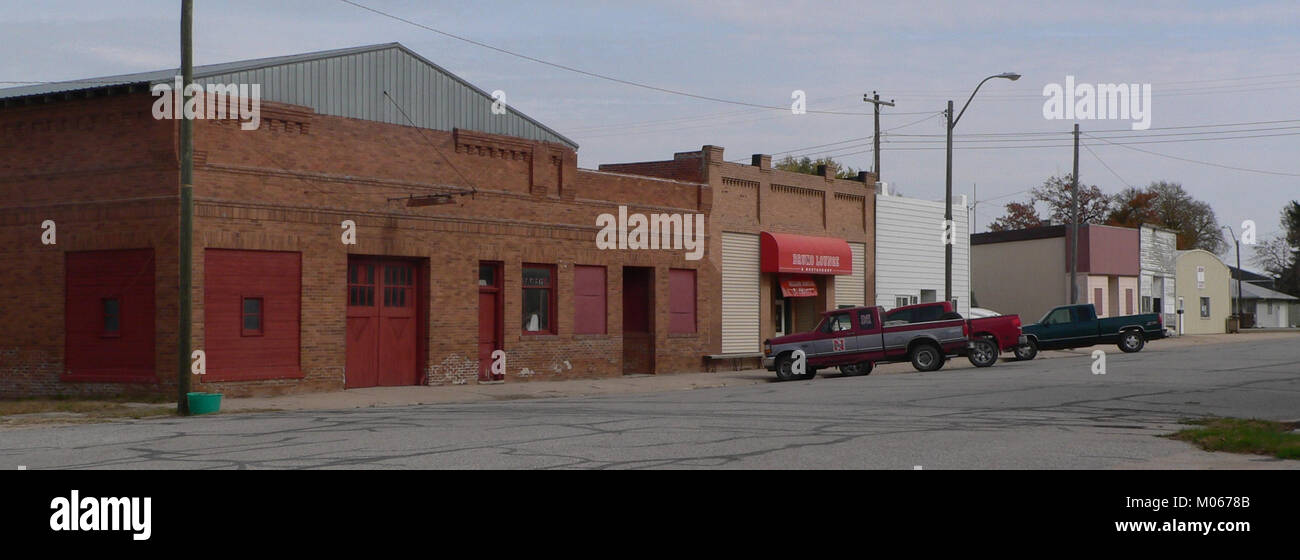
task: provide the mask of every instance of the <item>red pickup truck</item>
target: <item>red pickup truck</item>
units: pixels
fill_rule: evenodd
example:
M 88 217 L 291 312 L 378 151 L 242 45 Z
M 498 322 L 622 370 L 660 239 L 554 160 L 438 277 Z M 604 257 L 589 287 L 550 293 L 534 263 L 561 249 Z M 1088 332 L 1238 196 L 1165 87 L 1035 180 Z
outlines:
M 764 344 L 764 366 L 783 380 L 813 378 L 818 368 L 839 367 L 842 372 L 852 374 L 869 374 L 874 363 L 910 360 L 917 371 L 933 371 L 943 366 L 947 356 L 963 353 L 968 344 L 967 320 L 959 318 L 890 325 L 883 323 L 884 309 L 877 307 L 854 307 L 823 312 L 822 320 L 813 331 L 789 335 L 766 340 Z M 796 352 L 802 352 L 806 360 L 806 369 L 801 376 L 793 366 L 797 358 Z
M 1026 344 L 1027 340 L 1021 329 L 1022 324 L 1018 315 L 1005 315 L 967 320 L 969 337 L 971 343 L 963 352 L 975 367 L 987 367 L 995 364 L 1001 351 L 1013 351 L 1018 346 Z M 892 324 L 905 324 L 922 323 L 941 320 L 945 318 L 960 317 L 954 311 L 950 301 L 917 304 L 895 308 L 885 314 L 884 323 L 887 328 Z

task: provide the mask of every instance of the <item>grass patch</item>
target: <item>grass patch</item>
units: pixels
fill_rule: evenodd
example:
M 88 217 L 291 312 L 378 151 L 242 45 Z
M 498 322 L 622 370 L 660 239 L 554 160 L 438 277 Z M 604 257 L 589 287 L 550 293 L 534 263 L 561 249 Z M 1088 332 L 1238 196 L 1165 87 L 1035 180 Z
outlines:
M 146 402 L 129 402 L 114 398 L 86 399 L 59 398 L 34 398 L 0 401 L 0 425 L 19 425 L 105 422 L 117 419 L 137 419 L 171 415 L 175 415 L 175 407 Z
M 1297 428 L 1297 423 L 1280 422 L 1252 419 L 1222 418 L 1209 418 L 1205 419 L 1187 420 L 1182 423 L 1198 426 L 1184 429 L 1168 437 L 1195 444 L 1205 450 L 1252 454 L 1269 455 L 1282 459 L 1300 459 L 1300 434 L 1294 433 Z

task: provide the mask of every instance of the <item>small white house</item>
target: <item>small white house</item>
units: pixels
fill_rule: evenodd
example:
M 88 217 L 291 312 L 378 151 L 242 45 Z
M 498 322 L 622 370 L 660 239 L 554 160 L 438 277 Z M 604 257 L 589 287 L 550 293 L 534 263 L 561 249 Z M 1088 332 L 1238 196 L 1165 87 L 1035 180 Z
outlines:
M 1247 281 L 1241 284 L 1242 312 L 1254 314 L 1254 328 L 1282 328 L 1295 326 L 1291 319 L 1294 315 L 1291 309 L 1300 305 L 1300 299 Z M 1238 280 L 1230 279 L 1230 297 L 1235 299 L 1238 295 Z
M 970 311 L 969 233 L 965 194 L 955 201 L 952 209 L 953 229 L 947 237 L 944 231 L 944 203 L 889 194 L 887 185 L 882 184 L 880 191 L 876 196 L 875 212 L 876 288 L 875 305 L 890 308 L 925 302 L 941 301 L 944 293 L 945 275 L 945 239 L 951 239 L 953 248 L 952 269 L 952 299 L 956 300 L 956 309 L 965 317 Z

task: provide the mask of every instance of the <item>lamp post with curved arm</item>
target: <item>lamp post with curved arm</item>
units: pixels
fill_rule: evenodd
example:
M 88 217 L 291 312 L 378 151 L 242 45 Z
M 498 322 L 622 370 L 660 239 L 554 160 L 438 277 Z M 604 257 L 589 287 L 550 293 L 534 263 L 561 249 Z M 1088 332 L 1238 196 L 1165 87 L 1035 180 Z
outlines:
M 944 227 L 955 229 L 952 219 L 952 172 L 953 130 L 978 91 L 985 82 L 995 78 L 1001 78 L 1013 81 L 1020 79 L 1020 74 L 1011 71 L 987 77 L 978 84 L 959 113 L 954 118 L 953 111 L 953 101 L 949 100 L 946 111 L 947 121 L 947 149 L 945 215 Z M 952 248 L 955 241 L 955 231 L 945 231 L 945 266 L 945 300 L 952 302 Z

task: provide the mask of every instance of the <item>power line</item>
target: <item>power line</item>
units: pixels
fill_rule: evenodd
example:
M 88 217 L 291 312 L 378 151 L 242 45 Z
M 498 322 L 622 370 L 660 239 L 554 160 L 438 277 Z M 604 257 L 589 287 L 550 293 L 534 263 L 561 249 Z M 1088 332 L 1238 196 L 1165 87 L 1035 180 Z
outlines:
M 1224 123 L 1200 125 L 1189 125 L 1166 127 L 1153 127 L 1146 129 L 1150 131 L 1171 130 L 1180 130 L 1202 128 L 1212 128 L 1246 126 L 1287 123 L 1300 123 L 1300 119 L 1289 119 L 1285 120 L 1257 121 L 1233 123 Z M 1042 135 L 1047 136 L 1054 135 L 1067 136 L 1073 133 L 1069 131 L 1022 131 L 1018 132 L 986 133 L 974 133 L 959 135 L 963 137 L 982 137 Z M 1134 132 L 1131 128 L 1121 129 L 1102 129 L 1091 131 L 1095 133 L 1125 133 Z M 919 137 L 946 137 L 942 134 L 900 134 L 896 136 Z
M 775 152 L 771 155 L 781 155 L 790 154 L 791 157 L 801 157 L 806 154 L 797 153 L 817 148 L 849 143 L 864 140 L 872 139 L 872 136 L 854 138 L 823 144 L 798 148 L 779 152 Z M 908 127 L 918 124 L 940 115 L 943 112 L 930 112 L 924 118 L 910 122 L 906 124 L 881 131 L 883 136 L 883 133 Z M 736 162 L 742 160 L 732 160 Z
M 1103 138 L 1099 138 L 1085 133 L 1088 137 L 1100 140 L 1109 144 L 1140 152 L 1176 160 L 1208 166 L 1241 171 L 1273 175 L 1300 177 L 1300 173 L 1293 173 L 1262 170 L 1232 166 L 1209 162 L 1202 161 L 1179 157 L 1134 147 L 1130 146 L 1125 143 L 1115 143 Z
M 387 91 L 383 91 L 383 95 L 393 104 L 408 122 L 445 162 L 452 168 L 465 184 L 470 186 L 471 192 L 477 192 L 477 188 L 452 162 L 424 133 L 423 128 L 419 126 L 411 119 L 402 106 L 391 97 Z
M 703 100 L 764 109 L 781 110 L 790 110 L 789 106 L 773 106 L 721 98 L 691 93 L 605 75 L 534 57 L 485 43 L 438 29 L 349 0 L 339 0 L 339 1 L 379 15 L 454 39 L 504 54 L 563 70 L 599 79 L 644 89 Z M 806 110 L 807 113 L 867 116 L 867 113 Z
M 766 114 L 768 109 L 751 109 L 716 113 L 710 113 L 663 119 L 606 124 L 583 127 L 570 127 L 565 129 L 567 133 L 580 135 L 584 132 L 613 128 L 631 128 L 679 122 L 699 121 L 742 115 Z M 892 112 L 881 116 L 932 114 L 934 111 L 915 111 L 913 112 Z M 813 101 L 828 101 L 837 97 L 826 97 Z
M 1133 185 L 1131 184 L 1122 177 L 1093 151 L 1087 144 L 1081 142 L 1080 144 L 1105 168 L 1123 184 L 1129 187 L 1133 187 Z

